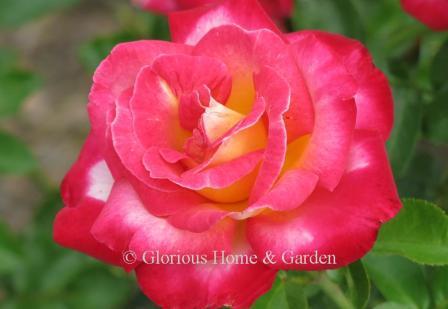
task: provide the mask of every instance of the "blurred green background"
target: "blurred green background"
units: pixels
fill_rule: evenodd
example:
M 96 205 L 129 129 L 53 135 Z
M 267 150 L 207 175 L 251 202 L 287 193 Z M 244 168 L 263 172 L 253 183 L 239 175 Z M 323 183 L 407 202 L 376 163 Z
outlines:
M 94 69 L 116 43 L 139 39 L 169 39 L 166 21 L 163 17 L 139 11 L 126 0 L 0 0 L 0 308 L 151 308 L 156 307 L 140 293 L 132 276 L 78 253 L 58 247 L 51 239 L 52 221 L 61 204 L 58 187 L 63 176 L 77 156 L 89 128 L 85 106 Z M 319 29 L 340 33 L 360 40 L 370 49 L 376 63 L 388 76 L 394 92 L 396 114 L 395 127 L 387 148 L 402 199 L 415 198 L 422 200 L 404 199 L 405 208 L 412 210 L 401 214 L 383 230 L 375 250 L 361 261 L 339 270 L 320 272 L 280 272 L 273 289 L 255 304 L 255 308 L 366 308 L 387 309 L 418 308 L 448 308 L 448 266 L 448 240 L 448 218 L 438 207 L 448 210 L 448 33 L 434 33 L 404 13 L 396 0 L 297 0 L 294 16 L 288 23 L 290 30 Z M 403 246 L 391 247 L 390 238 L 406 229 L 408 239 L 419 242 L 411 252 Z

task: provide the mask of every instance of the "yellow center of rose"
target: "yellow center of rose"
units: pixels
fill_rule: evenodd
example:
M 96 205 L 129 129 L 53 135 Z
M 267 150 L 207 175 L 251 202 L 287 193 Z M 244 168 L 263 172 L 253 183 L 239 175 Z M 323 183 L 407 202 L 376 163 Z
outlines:
M 235 78 L 232 90 L 226 105 L 221 104 L 212 99 L 202 116 L 203 126 L 208 142 L 212 144 L 221 138 L 251 112 L 255 98 L 255 93 L 252 78 L 246 77 Z M 224 139 L 214 154 L 207 168 L 211 168 L 241 157 L 255 151 L 265 149 L 267 145 L 267 129 L 262 118 L 256 124 Z M 219 189 L 207 188 L 196 191 L 201 195 L 215 202 L 221 203 L 222 207 L 236 205 L 243 209 L 249 196 L 258 173 L 259 165 L 253 171 L 228 187 Z M 300 166 L 300 159 L 309 141 L 309 134 L 290 142 L 287 147 L 285 162 L 280 177 L 287 171 Z M 184 130 L 177 122 L 172 131 L 172 136 L 176 137 L 173 141 L 176 148 L 180 148 L 187 138 L 191 136 L 191 132 Z M 184 164 L 190 168 L 195 167 L 198 163 L 191 160 L 184 160 Z M 173 102 L 178 102 L 174 98 Z
M 170 119 L 172 120 L 170 124 L 171 131 L 166 133 L 168 133 L 170 145 L 171 145 L 177 150 L 181 150 L 186 140 L 191 136 L 191 132 L 183 128 L 179 120 L 179 102 L 177 98 L 173 92 L 168 84 L 164 81 L 160 79 L 160 84 L 169 98 L 170 99 L 166 101 L 169 105 L 169 111 L 171 115 Z
M 232 185 L 226 188 L 220 189 L 213 189 L 207 188 L 197 192 L 213 201 L 223 203 L 235 203 L 243 201 L 247 199 L 253 186 L 255 180 L 258 173 L 258 166 L 255 170 Z M 248 149 L 256 150 L 265 148 L 267 141 L 267 136 L 264 126 L 261 121 L 254 126 L 242 132 L 240 137 L 236 138 L 235 144 L 247 142 L 249 144 L 239 144 L 238 151 L 233 150 L 229 152 L 229 156 L 238 152 L 243 153 L 246 149 L 246 153 L 250 152 Z M 287 147 L 287 151 L 284 164 L 281 172 L 280 177 L 289 170 L 300 167 L 301 162 L 301 158 L 308 144 L 311 135 L 305 135 L 289 143 Z M 223 155 L 225 152 L 225 151 L 228 146 L 223 148 Z
M 281 175 L 287 171 L 296 168 L 300 166 L 302 156 L 308 144 L 311 135 L 305 135 L 299 138 L 298 138 L 291 142 L 287 146 L 287 150 L 285 158 L 285 162 L 282 169 Z
M 235 134 L 231 135 L 228 139 L 225 139 L 214 155 L 213 159 L 210 163 L 210 167 L 216 166 L 221 164 L 241 157 L 256 150 L 265 149 L 267 142 L 267 132 L 262 120 L 259 120 L 256 124 Z M 213 101 L 212 101 L 203 116 L 204 124 L 204 128 L 209 139 L 213 142 L 220 138 L 240 121 L 244 119 L 244 115 L 228 107 Z M 208 188 L 198 191 L 198 193 L 214 201 L 222 203 L 233 203 L 242 201 L 248 198 L 259 168 L 256 169 L 230 186 L 222 189 L 214 189 Z
M 234 81 L 230 95 L 226 104 L 228 108 L 245 115 L 249 113 L 252 109 L 253 103 L 255 99 L 255 90 L 253 86 L 253 82 L 252 77 L 248 76 L 235 76 Z

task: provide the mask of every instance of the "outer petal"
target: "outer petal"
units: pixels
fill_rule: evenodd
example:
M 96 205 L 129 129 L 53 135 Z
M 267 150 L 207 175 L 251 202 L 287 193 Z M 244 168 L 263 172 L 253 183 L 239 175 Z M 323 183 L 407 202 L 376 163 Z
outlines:
M 208 264 L 204 265 L 141 265 L 136 271 L 139 284 L 145 294 L 160 306 L 166 308 L 220 308 L 224 306 L 235 308 L 249 308 L 253 301 L 270 289 L 275 278 L 276 272 L 261 264 L 249 265 L 217 265 Z
M 70 170 L 65 176 L 61 186 L 61 193 L 65 206 L 70 207 L 75 207 L 86 198 L 91 198 L 102 202 L 106 201 L 112 187 L 114 180 L 102 156 L 102 150 L 97 135 L 90 133 L 77 160 L 73 165 Z
M 405 11 L 432 29 L 438 31 L 448 30 L 448 2 L 444 0 L 401 0 L 401 3 Z
M 368 51 L 360 42 L 335 34 L 318 31 L 304 31 L 287 35 L 291 42 L 298 40 L 305 34 L 312 34 L 324 42 L 335 52 L 341 63 L 343 63 L 358 85 L 358 89 L 355 96 L 355 100 L 357 112 L 356 123 L 356 129 L 376 131 L 380 133 L 386 141 L 389 136 L 393 123 L 393 99 L 391 90 L 386 76 L 377 68 L 376 68 Z
M 90 229 L 103 207 L 103 203 L 99 201 L 91 199 L 86 199 L 81 204 L 76 207 L 65 207 L 59 211 L 55 219 L 53 229 L 53 237 L 55 242 L 64 247 L 67 247 L 79 251 L 110 264 L 121 266 L 128 270 L 132 268 L 123 262 L 121 252 L 113 251 L 95 239 L 90 233 Z
M 92 233 L 94 237 L 115 251 L 122 251 L 128 248 L 136 252 L 138 258 L 142 257 L 144 252 L 150 250 L 156 250 L 163 254 L 174 254 L 178 253 L 187 254 L 210 254 L 214 250 L 223 250 L 227 252 L 231 249 L 235 225 L 231 220 L 222 221 L 206 232 L 202 233 L 195 233 L 178 229 L 170 225 L 166 219 L 153 216 L 147 210 L 130 184 L 125 181 L 119 181 L 115 185 L 104 209 L 99 216 L 92 228 Z
M 344 176 L 336 189 L 332 192 L 322 189 L 316 190 L 310 198 L 295 211 L 288 213 L 274 213 L 262 215 L 249 219 L 247 232 L 249 241 L 256 252 L 261 255 L 267 250 L 271 250 L 280 257 L 283 252 L 290 250 L 293 254 L 312 254 L 317 250 L 318 254 L 328 254 L 335 255 L 335 265 L 322 264 L 288 265 L 279 262 L 275 267 L 312 270 L 317 269 L 337 268 L 348 264 L 362 257 L 373 246 L 380 225 L 391 218 L 397 213 L 401 206 L 387 158 L 382 140 L 373 133 L 358 131 L 355 136 L 349 159 L 349 163 Z
M 111 264 L 122 266 L 126 266 L 122 261 L 121 254 L 110 250 L 105 246 L 95 240 L 90 233 L 90 228 L 97 217 L 108 197 L 114 181 L 106 164 L 101 155 L 99 144 L 95 135 L 91 133 L 88 138 L 79 157 L 64 179 L 61 189 L 63 199 L 65 207 L 59 211 L 55 219 L 53 229 L 53 235 L 55 242 L 62 246 L 71 248 L 87 254 Z
M 193 45 L 197 43 L 202 37 L 212 29 L 224 25 L 236 25 L 246 30 L 269 29 L 281 35 L 280 31 L 271 20 L 257 1 L 253 0 L 225 0 L 214 5 L 206 6 L 187 11 L 173 13 L 169 15 L 170 28 L 173 41 Z
M 312 33 L 307 32 L 302 34 L 298 40 L 291 46 L 295 53 L 296 61 L 303 75 L 314 103 L 315 118 L 314 129 L 306 149 L 300 159 L 299 166 L 316 174 L 320 177 L 319 183 L 331 190 L 337 185 L 345 169 L 356 119 L 356 110 L 353 98 L 356 91 L 356 86 L 355 82 L 333 50 L 324 42 Z

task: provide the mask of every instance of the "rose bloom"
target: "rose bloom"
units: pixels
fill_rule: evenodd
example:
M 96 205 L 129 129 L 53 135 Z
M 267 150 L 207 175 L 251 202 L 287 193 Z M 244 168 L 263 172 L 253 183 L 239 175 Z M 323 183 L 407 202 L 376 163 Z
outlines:
M 161 13 L 166 13 L 174 11 L 189 9 L 197 7 L 203 5 L 211 4 L 221 2 L 218 0 L 133 0 L 133 3 L 139 7 L 146 10 Z M 289 17 L 292 15 L 293 7 L 293 0 L 260 0 L 260 2 L 263 6 L 266 11 L 274 18 L 279 20 L 283 18 Z
M 375 67 L 367 50 L 358 42 L 338 35 L 316 31 L 303 31 L 285 35 L 280 32 L 255 1 L 230 0 L 211 7 L 174 13 L 169 18 L 173 42 L 139 41 L 118 45 L 96 70 L 88 106 L 91 130 L 80 156 L 63 181 L 62 194 L 65 207 L 58 213 L 54 225 L 54 238 L 57 243 L 135 272 L 142 291 L 159 306 L 173 308 L 218 308 L 222 306 L 247 307 L 270 288 L 278 269 L 316 270 L 341 267 L 359 259 L 372 248 L 381 224 L 393 217 L 401 207 L 384 146 L 393 124 L 393 101 L 386 77 Z M 277 264 L 223 264 L 149 265 L 142 262 L 142 257 L 147 250 L 168 254 L 203 255 L 211 259 L 214 251 L 263 257 L 268 250 L 277 257 Z M 284 263 L 279 258 L 285 251 L 292 255 L 313 254 L 316 250 L 322 255 L 335 255 L 336 264 Z M 121 255 L 129 250 L 135 252 L 136 262 L 127 265 Z
M 426 25 L 430 28 L 436 31 L 441 31 L 448 30 L 448 0 L 401 0 L 401 4 L 404 10 L 421 22 Z

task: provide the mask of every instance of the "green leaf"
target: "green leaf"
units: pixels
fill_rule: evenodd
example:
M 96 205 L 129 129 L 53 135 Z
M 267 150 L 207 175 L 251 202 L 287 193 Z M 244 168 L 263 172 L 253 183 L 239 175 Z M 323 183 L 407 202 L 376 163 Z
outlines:
M 277 277 L 270 290 L 259 298 L 257 300 L 252 306 L 252 309 L 261 309 L 270 308 L 268 307 L 271 301 L 275 296 L 277 292 L 277 290 L 281 289 L 281 280 L 277 275 Z
M 427 94 L 434 88 L 432 84 L 432 67 L 434 60 L 438 53 L 445 40 L 448 40 L 448 33 L 440 32 L 430 32 L 420 38 L 419 43 L 419 53 L 418 70 L 417 75 L 412 77 L 416 78 L 416 81 L 420 88 L 426 90 Z
M 33 74 L 29 72 L 17 69 L 12 70 L 0 75 L 0 116 L 8 116 L 16 113 L 24 101 L 40 84 L 39 79 Z
M 346 278 L 350 296 L 350 298 L 355 308 L 365 308 L 369 300 L 370 292 L 370 281 L 365 268 L 361 260 L 351 264 L 347 267 Z
M 362 20 L 366 26 L 366 39 L 364 42 L 374 56 L 375 62 L 384 70 L 388 69 L 385 64 L 386 60 L 396 59 L 404 54 L 415 45 L 417 38 L 426 32 L 430 32 L 423 25 L 404 13 L 399 1 L 379 0 L 374 1 L 368 0 L 358 0 L 354 2 L 359 4 L 360 11 Z
M 386 302 L 384 303 L 383 303 L 374 307 L 374 309 L 414 309 L 415 307 L 410 305 L 406 305 L 393 302 Z
M 400 195 L 401 196 L 410 196 L 421 199 L 432 200 L 436 200 L 439 194 L 438 187 L 442 187 L 445 176 L 446 164 L 443 156 L 434 156 L 434 150 L 424 144 L 422 144 L 423 148 L 418 146 L 410 162 L 406 172 L 403 176 L 397 179 L 397 183 Z
M 404 206 L 397 216 L 381 228 L 378 238 L 373 250 L 375 253 L 388 254 L 397 254 L 408 258 L 418 263 L 437 265 L 448 264 L 448 217 L 440 208 L 433 204 L 422 200 L 408 199 L 403 199 Z
M 328 0 L 298 0 L 296 6 L 296 11 L 294 15 L 293 21 L 295 29 L 320 29 L 332 32 L 340 33 L 350 37 L 361 39 L 364 37 L 364 26 L 357 8 L 352 0 L 342 0 L 338 1 Z
M 289 308 L 296 309 L 306 309 L 308 308 L 308 304 L 306 296 L 304 291 L 304 287 L 300 285 L 295 284 L 289 281 L 287 281 L 284 285 L 285 292 L 287 301 L 289 306 Z
M 2 0 L 0 3 L 0 27 L 7 27 L 18 26 L 33 19 L 41 16 L 54 10 L 65 8 L 75 4 L 79 2 L 79 0 L 6 0 Z
M 336 269 L 328 270 L 327 269 L 326 274 L 330 280 L 338 284 L 345 282 L 347 274 L 347 269 L 345 268 L 338 268 L 340 269 Z
M 448 308 L 448 269 L 447 265 L 442 267 L 435 267 L 432 278 L 431 278 L 433 297 L 437 308 Z
M 433 83 L 436 87 L 439 87 L 446 84 L 448 71 L 448 40 L 446 40 L 436 55 L 431 66 L 431 79 Z
M 278 276 L 272 287 L 270 291 L 258 299 L 255 304 L 250 308 L 255 309 L 304 309 L 308 308 L 307 300 L 303 291 L 303 286 L 290 282 L 285 278 L 281 278 Z
M 36 162 L 33 156 L 26 146 L 26 145 L 16 138 L 4 132 L 0 132 L 0 173 L 25 173 L 30 171 L 35 168 Z
M 429 308 L 430 300 L 428 290 L 425 284 L 425 278 L 421 266 L 413 263 L 399 256 L 381 256 L 370 254 L 362 260 L 367 269 L 369 276 L 375 285 L 386 299 L 390 301 L 409 305 L 416 309 L 424 309 Z
M 395 121 L 394 128 L 387 144 L 388 153 L 395 176 L 400 177 L 406 170 L 411 158 L 417 142 L 420 136 L 423 113 L 423 108 L 417 93 L 410 88 L 394 88 L 395 110 Z

